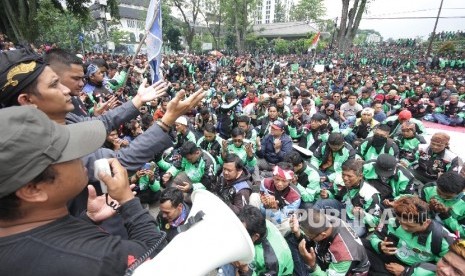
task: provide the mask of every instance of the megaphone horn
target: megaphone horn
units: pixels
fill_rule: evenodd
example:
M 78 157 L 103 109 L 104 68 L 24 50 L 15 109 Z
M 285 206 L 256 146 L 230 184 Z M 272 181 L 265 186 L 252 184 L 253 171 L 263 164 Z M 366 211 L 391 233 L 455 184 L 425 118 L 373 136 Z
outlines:
M 243 225 L 230 208 L 215 195 L 205 190 L 196 190 L 192 194 L 193 205 L 188 218 L 193 223 L 190 223 L 187 230 L 180 233 L 153 259 L 144 263 L 135 270 L 133 275 L 138 276 L 158 275 L 169 276 L 202 276 L 219 267 L 226 264 L 237 261 L 248 263 L 252 261 L 255 253 L 253 243 L 248 233 Z

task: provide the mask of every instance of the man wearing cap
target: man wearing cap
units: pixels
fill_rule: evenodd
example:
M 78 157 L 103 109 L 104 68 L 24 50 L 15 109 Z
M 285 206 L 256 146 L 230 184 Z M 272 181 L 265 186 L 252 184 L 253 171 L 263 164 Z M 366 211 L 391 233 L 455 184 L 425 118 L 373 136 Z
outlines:
M 432 137 L 429 144 L 423 144 L 419 145 L 419 156 L 418 165 L 413 171 L 415 178 L 424 183 L 436 181 L 442 173 L 452 170 L 457 171 L 461 160 L 457 155 L 448 149 L 450 138 L 448 134 L 441 132 L 437 132 Z
M 402 195 L 408 195 L 413 194 L 414 190 L 413 187 L 415 178 L 410 171 L 398 163 L 395 157 L 385 153 L 379 155 L 376 160 L 369 160 L 363 167 L 363 173 L 365 180 L 378 190 L 380 193 L 381 199 L 385 205 L 389 207 L 392 200 Z
M 465 110 L 465 103 L 459 101 L 459 95 L 456 93 L 452 93 L 449 98 L 450 99 L 443 104 L 445 105 L 437 106 L 433 114 L 434 119 L 439 123 L 444 125 L 455 126 L 464 126 Z
M 300 222 L 294 214 L 290 220 L 292 232 L 287 238 L 294 260 L 294 272 L 298 275 L 308 275 L 312 276 L 325 275 L 367 275 L 370 265 L 367 255 L 360 239 L 348 224 L 341 220 L 332 216 L 328 216 L 321 212 L 314 210 L 310 210 L 307 217 Z
M 176 140 L 174 146 L 175 150 L 181 147 L 186 141 L 190 141 L 194 143 L 196 143 L 196 138 L 194 134 L 190 130 L 188 126 L 188 121 L 186 116 L 180 116 L 180 117 L 176 119 L 175 123 L 176 133 Z
M 88 182 L 86 170 L 80 158 L 98 149 L 104 142 L 106 133 L 103 123 L 99 121 L 93 121 L 65 126 L 59 125 L 50 120 L 45 114 L 33 107 L 12 107 L 0 110 L 0 128 L 9 135 L 0 136 L 0 165 L 3 169 L 0 173 L 0 254 L 3 263 L 0 267 L 0 275 L 123 275 L 129 263 L 145 254 L 149 249 L 160 241 L 161 236 L 154 219 L 141 205 L 130 189 L 126 172 L 116 159 L 109 159 L 113 177 L 103 172 L 98 175 L 107 186 L 109 195 L 115 206 L 111 207 L 106 204 L 104 196 L 97 197 L 95 189 L 89 185 L 89 200 L 86 211 L 80 219 L 69 216 L 66 204 L 84 189 Z M 129 236 L 128 240 L 123 240 L 119 237 L 109 235 L 96 225 L 105 219 L 115 214 L 115 210 L 121 213 Z
M 262 140 L 260 144 L 262 148 L 257 148 L 257 156 L 262 159 L 259 159 L 258 164 L 260 170 L 271 171 L 274 165 L 284 160 L 284 156 L 292 150 L 292 141 L 290 137 L 285 133 L 285 124 L 282 119 L 278 119 L 273 121 L 270 128 L 270 134 L 266 135 Z
M 123 123 L 135 117 L 139 114 L 137 107 L 159 96 L 165 92 L 166 86 L 161 82 L 146 88 L 144 81 L 139 89 L 138 93 L 131 101 L 113 110 L 108 111 L 105 115 L 93 118 L 78 116 L 70 113 L 74 108 L 70 96 L 70 89 L 62 85 L 56 73 L 37 55 L 26 50 L 18 50 L 0 54 L 0 107 L 6 107 L 20 105 L 33 105 L 45 113 L 52 120 L 60 124 L 70 124 L 90 120 L 99 120 L 103 122 L 108 133 L 117 128 Z M 199 91 L 183 101 L 179 101 L 185 94 L 179 92 L 169 105 L 166 113 L 162 121 L 155 124 L 140 135 L 127 147 L 116 152 L 106 149 L 101 149 L 87 156 L 83 160 L 88 170 L 89 178 L 94 181 L 93 172 L 93 162 L 97 159 L 108 157 L 116 157 L 127 170 L 136 171 L 144 164 L 171 146 L 172 142 L 170 138 L 166 133 L 177 118 L 187 110 L 196 105 L 203 97 L 203 93 Z M 156 142 L 153 137 L 157 137 Z
M 389 125 L 391 129 L 389 135 L 392 138 L 400 134 L 401 130 L 401 127 L 402 123 L 406 122 L 406 121 L 414 123 L 416 126 L 416 131 L 418 134 L 422 134 L 426 131 L 422 122 L 414 118 L 412 118 L 412 113 L 408 110 L 403 110 L 397 115 L 390 116 L 382 123 Z

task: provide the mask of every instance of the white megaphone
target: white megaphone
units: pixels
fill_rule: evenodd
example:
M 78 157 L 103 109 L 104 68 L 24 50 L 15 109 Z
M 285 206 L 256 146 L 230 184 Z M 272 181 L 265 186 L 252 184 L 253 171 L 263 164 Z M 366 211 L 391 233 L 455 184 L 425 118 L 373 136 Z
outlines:
M 226 264 L 237 261 L 245 263 L 249 263 L 253 260 L 255 252 L 253 243 L 248 233 L 243 225 L 233 211 L 215 195 L 205 190 L 197 190 L 192 193 L 192 199 L 193 205 L 188 218 L 195 217 L 198 212 L 204 212 L 203 218 L 190 227 L 187 231 L 180 233 L 153 259 L 144 263 L 135 270 L 133 275 L 138 276 L 160 275 L 165 276 L 202 276 L 219 267 Z

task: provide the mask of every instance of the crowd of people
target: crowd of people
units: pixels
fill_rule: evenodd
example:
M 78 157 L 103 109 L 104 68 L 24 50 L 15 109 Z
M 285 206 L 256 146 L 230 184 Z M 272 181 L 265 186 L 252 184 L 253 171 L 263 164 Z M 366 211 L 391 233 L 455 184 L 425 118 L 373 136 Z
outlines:
M 221 198 L 242 221 L 254 244 L 255 256 L 251 264 L 235 262 L 220 268 L 222 275 L 386 275 L 465 275 L 465 242 L 459 238 L 465 235 L 465 169 L 460 158 L 450 146 L 450 136 L 444 132 L 436 132 L 427 144 L 425 120 L 465 130 L 465 57 L 462 53 L 455 56 L 424 58 L 420 53 L 421 47 L 408 41 L 393 47 L 389 45 L 355 47 L 350 55 L 337 55 L 326 52 L 313 55 L 200 55 L 184 54 L 164 56 L 159 73 L 160 81 L 150 83 L 151 76 L 147 56 L 139 55 L 131 64 L 131 57 L 94 53 L 75 54 L 55 47 L 47 49 L 9 49 L 0 53 L 1 172 L 0 189 L 0 255 L 5 265 L 0 266 L 0 274 L 38 275 L 123 275 L 128 266 L 139 263 L 142 257 L 153 257 L 176 236 L 187 219 L 192 204 L 191 193 L 204 188 Z M 94 160 L 109 158 L 112 174 L 94 175 Z M 147 206 L 160 205 L 157 218 L 150 216 Z M 445 66 L 435 66 L 435 59 L 458 60 Z M 108 194 L 102 194 L 99 178 L 106 183 Z M 50 257 L 61 261 L 50 264 Z M 34 262 L 24 266 L 24 259 Z

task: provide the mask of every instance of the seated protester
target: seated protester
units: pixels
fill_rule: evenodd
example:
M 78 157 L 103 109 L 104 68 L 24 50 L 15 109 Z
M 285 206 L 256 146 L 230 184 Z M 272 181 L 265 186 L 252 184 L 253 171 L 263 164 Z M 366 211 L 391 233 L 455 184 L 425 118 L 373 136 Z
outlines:
M 372 107 L 373 101 L 373 100 L 371 97 L 372 93 L 374 92 L 374 88 L 372 87 L 363 87 L 361 90 L 361 96 L 357 102 L 364 108 Z
M 211 191 L 212 182 L 214 183 L 217 170 L 217 165 L 215 160 L 208 152 L 197 147 L 194 142 L 186 141 L 180 149 L 181 160 L 180 167 L 178 168 L 162 159 L 158 163 L 159 167 L 166 172 L 162 178 L 164 186 L 171 186 L 172 184 L 183 187 L 183 192 L 190 193 L 195 189 L 202 188 L 204 187 Z
M 328 117 L 328 124 L 331 125 L 333 131 L 339 132 L 339 127 L 340 119 L 338 111 L 336 110 L 336 106 L 333 102 L 329 102 L 324 105 L 322 110 L 320 111 Z
M 286 93 L 284 91 L 278 93 L 279 97 L 276 98 L 276 105 L 278 116 L 278 117 L 284 119 L 282 120 L 287 120 L 291 115 L 291 111 L 287 105 L 285 105 L 284 100 L 282 93 Z
M 443 276 L 454 275 L 461 276 L 465 275 L 465 267 L 463 264 L 465 261 L 465 240 L 461 239 L 457 239 L 454 243 L 450 245 L 448 254 L 447 252 L 438 262 L 437 265 L 436 275 Z
M 277 228 L 263 216 L 258 208 L 247 204 L 238 215 L 239 219 L 244 225 L 254 244 L 255 252 L 254 260 L 249 264 L 242 264 L 238 262 L 234 263 L 240 276 L 251 275 L 277 275 L 281 276 L 288 275 L 292 275 L 294 269 L 291 251 Z
M 444 102 L 444 104 L 436 107 L 433 114 L 434 119 L 439 123 L 444 125 L 455 126 L 464 126 L 465 110 L 465 103 L 459 101 L 459 97 L 457 93 L 452 93 L 449 98 L 449 100 Z
M 161 186 L 160 183 L 160 179 L 154 163 L 146 163 L 143 167 L 130 177 L 130 183 L 136 185 L 135 191 L 137 192 L 136 196 L 140 198 L 141 203 L 146 204 L 152 204 L 158 202 L 160 195 L 160 190 Z
M 419 153 L 418 149 L 420 144 L 427 144 L 423 136 L 416 133 L 416 128 L 414 123 L 410 122 L 404 122 L 401 127 L 401 134 L 395 137 L 394 140 L 399 148 L 399 161 L 404 167 L 408 168 L 412 166 L 417 164 L 419 157 Z
M 371 264 L 369 275 L 389 275 L 389 273 L 396 275 L 435 275 L 435 265 L 439 259 L 447 253 L 452 240 L 450 233 L 437 222 L 430 219 L 428 204 L 416 196 L 404 196 L 394 202 L 393 209 L 395 217 L 389 218 L 388 222 L 384 224 L 372 235 L 368 239 L 370 244 L 366 245 L 367 253 Z
M 87 82 L 81 91 L 89 95 L 93 101 L 98 102 L 101 100 L 106 101 L 106 99 L 110 97 L 112 93 L 109 89 L 109 87 L 104 86 L 104 75 L 101 70 L 98 66 L 94 64 L 90 64 L 87 68 L 86 75 Z
M 385 100 L 383 106 L 383 108 L 386 113 L 388 117 L 394 115 L 399 112 L 401 108 L 402 100 L 400 96 L 398 96 L 397 90 L 393 89 L 392 88 L 386 96 L 385 94 Z
M 398 197 L 404 195 L 410 195 L 414 193 L 414 181 L 415 179 L 411 172 L 403 166 L 398 163 L 394 156 L 387 154 L 380 154 L 377 159 L 367 161 L 363 167 L 363 175 L 366 181 L 374 187 L 380 192 L 381 200 L 386 207 L 391 207 L 392 201 Z
M 195 118 L 195 122 L 194 129 L 202 133 L 204 131 L 206 124 L 212 124 L 216 129 L 217 125 L 217 116 L 214 114 L 209 112 L 208 108 L 204 107 L 200 110 L 200 112 L 196 114 Z
M 390 127 L 385 124 L 380 124 L 374 129 L 372 137 L 368 137 L 365 141 L 361 143 L 357 149 L 357 153 L 363 160 L 367 161 L 373 159 L 377 159 L 378 156 L 383 153 L 389 154 L 394 156 L 397 158 L 399 154 L 399 150 L 393 139 L 389 138 L 389 133 Z
M 394 137 L 401 133 L 401 125 L 406 121 L 414 123 L 416 127 L 416 133 L 421 134 L 425 133 L 425 128 L 422 122 L 416 119 L 412 118 L 412 113 L 408 110 L 403 110 L 397 115 L 389 116 L 386 120 L 381 123 L 386 124 L 390 127 L 389 137 Z
M 274 165 L 284 160 L 285 155 L 289 153 L 292 149 L 292 141 L 290 137 L 285 133 L 285 124 L 283 120 L 279 119 L 274 121 L 271 125 L 270 130 L 270 134 L 266 135 L 262 140 L 260 144 L 260 148 L 257 148 L 257 155 L 260 159 L 258 161 L 258 165 L 260 170 L 270 171 L 273 169 Z
M 419 145 L 419 156 L 418 165 L 413 172 L 414 176 L 420 181 L 424 183 L 435 181 L 438 179 L 439 175 L 447 171 L 452 170 L 457 171 L 461 159 L 454 153 L 448 149 L 450 138 L 448 134 L 441 132 L 437 132 L 431 137 L 430 144 L 423 144 Z
M 425 185 L 422 190 L 421 194 L 421 198 L 429 204 L 430 209 L 450 232 L 462 237 L 465 236 L 465 199 L 464 195 L 465 179 L 456 172 L 452 171 L 448 171 L 440 176 L 436 182 L 437 183 L 432 182 Z
M 311 116 L 310 124 L 304 126 L 299 129 L 294 126 L 289 125 L 289 130 L 291 138 L 295 139 L 299 139 L 298 145 L 311 151 L 314 152 L 322 142 L 326 142 L 328 138 L 330 132 L 327 128 L 325 123 L 327 118 L 327 116 L 321 113 L 316 113 Z
M 77 123 L 72 126 L 58 125 L 35 107 L 11 107 L 0 110 L 0 128 L 6 133 L 15 135 L 0 135 L 0 165 L 2 169 L 0 176 L 0 254 L 3 263 L 0 267 L 0 275 L 48 275 L 52 276 L 65 275 L 123 275 L 128 267 L 128 260 L 140 258 L 152 247 L 161 242 L 161 235 L 157 229 L 154 218 L 144 209 L 129 187 L 127 172 L 116 159 L 108 159 L 113 177 L 103 172 L 98 175 L 108 188 L 108 193 L 114 201 L 114 207 L 105 204 L 105 196 L 97 197 L 95 188 L 88 184 L 87 173 L 80 158 L 95 151 L 103 144 L 106 134 L 102 121 L 92 121 Z M 116 214 L 116 210 L 120 211 L 129 239 L 124 239 L 109 234 L 97 225 L 103 221 Z M 79 218 L 70 216 L 66 204 L 87 187 L 89 193 L 87 209 Z M 60 261 L 50 262 L 50 258 Z M 24 265 L 27 259 L 29 265 Z
M 374 118 L 373 120 L 374 110 L 371 108 L 364 108 L 360 114 L 360 118 L 356 119 L 353 125 L 350 125 L 345 129 L 341 132 L 344 134 L 346 142 L 356 147 L 360 144 L 362 140 L 366 139 L 368 136 L 379 123 Z
M 403 108 L 411 112 L 413 118 L 420 120 L 426 115 L 427 107 L 426 109 L 425 105 L 419 96 L 412 96 L 412 97 L 404 99 L 403 102 Z
M 188 121 L 186 117 L 182 116 L 175 120 L 176 136 L 176 140 L 174 144 L 174 149 L 179 149 L 185 142 L 189 141 L 195 143 L 196 143 L 196 138 L 194 134 L 189 130 Z
M 249 198 L 252 191 L 251 179 L 251 175 L 244 165 L 243 160 L 235 154 L 227 154 L 223 160 L 222 174 L 220 176 L 214 184 L 213 191 L 233 210 L 235 214 L 238 214 L 245 205 L 249 204 Z
M 262 138 L 269 134 L 270 132 L 270 128 L 276 120 L 283 120 L 278 115 L 277 107 L 274 105 L 272 105 L 268 107 L 267 112 L 264 116 L 257 119 L 257 126 L 258 136 Z
M 254 206 L 259 207 L 264 215 L 277 226 L 281 233 L 284 235 L 289 232 L 288 214 L 296 212 L 295 211 L 299 208 L 301 201 L 300 195 L 296 188 L 290 185 L 294 175 L 291 164 L 282 162 L 274 167 L 272 178 L 265 178 L 262 182 L 260 188 L 260 195 L 253 193 L 250 198 L 250 204 Z
M 383 122 L 387 117 L 382 107 L 382 101 L 384 100 L 384 96 L 380 94 L 376 96 L 375 96 L 375 100 L 372 105 L 372 107 L 374 110 L 374 114 L 373 118 L 379 122 Z M 382 98 L 382 100 L 381 101 L 377 100 L 376 99 L 377 98 Z
M 310 123 L 310 118 L 311 118 L 308 114 L 304 112 L 304 110 L 300 105 L 296 105 L 292 110 L 293 119 L 296 120 L 296 125 L 304 125 Z M 289 122 L 291 117 L 289 117 L 288 120 Z
M 302 157 L 297 151 L 293 150 L 285 157 L 284 161 L 289 163 L 293 165 L 294 177 L 292 184 L 294 184 L 299 192 L 301 197 L 301 203 L 300 208 L 305 210 L 310 209 L 319 197 L 320 191 L 320 175 L 318 170 L 312 165 L 305 162 Z
M 242 160 L 244 161 L 244 164 L 248 171 L 252 173 L 257 165 L 257 159 L 255 156 L 253 144 L 248 140 L 244 138 L 244 131 L 240 128 L 237 127 L 233 129 L 231 134 L 232 138 L 227 140 L 222 140 L 222 149 L 221 153 L 220 164 L 222 164 L 224 159 L 227 155 L 232 153 L 238 156 Z
M 290 220 L 291 229 L 293 234 L 288 235 L 286 239 L 293 255 L 295 275 L 363 275 L 367 275 L 370 265 L 367 255 L 360 239 L 345 221 L 335 217 L 326 215 L 322 212 L 312 210 L 308 212 L 308 217 L 299 223 L 298 219 L 293 215 Z
M 323 173 L 325 177 L 324 182 L 334 182 L 338 174 L 342 173 L 342 164 L 349 159 L 354 159 L 356 155 L 355 151 L 349 144 L 344 141 L 344 136 L 340 133 L 334 132 L 329 135 L 328 140 L 326 143 L 320 145 L 314 153 L 311 159 L 311 164 L 318 169 Z
M 244 132 L 245 136 L 244 138 L 249 140 L 254 146 L 254 150 L 256 150 L 258 145 L 260 142 L 257 131 L 254 129 L 250 122 L 252 120 L 247 116 L 244 115 L 237 117 L 236 121 L 237 123 L 237 127 L 241 128 Z
M 160 203 L 159 208 L 160 210 L 156 219 L 159 229 L 167 234 L 166 238 L 169 243 L 178 233 L 178 227 L 186 222 L 187 218 L 189 214 L 190 210 L 189 206 L 184 201 L 183 192 L 175 187 L 168 187 L 161 192 L 160 199 Z
M 351 92 L 347 97 L 348 101 L 347 102 L 342 104 L 339 111 L 341 120 L 341 122 L 345 122 L 354 118 L 358 112 L 362 111 L 363 107 L 358 103 L 357 102 L 357 95 L 353 92 Z
M 344 187 L 335 187 L 329 190 L 323 189 L 320 195 L 321 199 L 314 204 L 313 208 L 317 210 L 326 209 L 337 211 L 339 218 L 347 222 L 352 228 L 358 236 L 362 236 L 366 234 L 368 228 L 373 228 L 378 224 L 381 211 L 381 201 L 379 191 L 374 187 L 364 180 L 363 173 L 363 161 L 359 159 L 351 159 L 344 162 L 342 166 L 342 178 L 344 182 Z
M 220 158 L 222 143 L 223 139 L 217 135 L 217 132 L 215 127 L 211 124 L 207 124 L 204 129 L 203 132 L 203 136 L 199 138 L 197 142 L 197 146 L 203 150 L 207 151 L 210 155 L 216 158 L 215 160 L 219 162 Z

